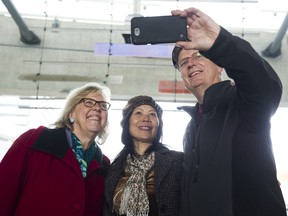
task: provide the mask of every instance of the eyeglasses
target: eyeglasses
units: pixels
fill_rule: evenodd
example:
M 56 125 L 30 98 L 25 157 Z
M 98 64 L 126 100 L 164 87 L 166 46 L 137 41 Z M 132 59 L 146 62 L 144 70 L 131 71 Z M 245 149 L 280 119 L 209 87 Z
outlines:
M 89 98 L 83 98 L 78 102 L 81 103 L 83 102 L 84 104 L 84 106 L 91 108 L 95 106 L 96 106 L 97 102 L 99 105 L 100 109 L 105 111 L 109 110 L 109 109 L 111 105 L 111 104 L 105 101 L 97 101 L 93 99 Z
M 187 66 L 189 62 L 189 60 L 194 60 L 192 61 L 198 60 L 204 57 L 198 52 L 196 52 L 192 54 L 192 56 L 184 58 L 179 61 L 177 65 L 178 70 L 185 68 L 187 68 Z

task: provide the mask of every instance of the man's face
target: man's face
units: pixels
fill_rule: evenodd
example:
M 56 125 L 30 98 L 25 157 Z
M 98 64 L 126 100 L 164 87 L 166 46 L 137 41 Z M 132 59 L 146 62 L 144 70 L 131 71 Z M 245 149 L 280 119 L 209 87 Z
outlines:
M 204 57 L 196 50 L 183 50 L 179 53 L 178 64 L 179 69 L 186 88 L 194 94 L 195 92 L 199 91 L 205 91 L 208 87 L 217 82 L 221 81 L 221 75 L 222 68 L 218 66 L 208 59 Z

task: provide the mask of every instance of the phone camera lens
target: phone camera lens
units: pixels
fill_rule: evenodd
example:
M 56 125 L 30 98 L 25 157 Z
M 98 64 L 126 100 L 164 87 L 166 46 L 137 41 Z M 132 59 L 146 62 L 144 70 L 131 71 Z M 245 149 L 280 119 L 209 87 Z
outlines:
M 135 36 L 139 36 L 140 34 L 140 29 L 139 28 L 135 28 L 134 30 L 134 34 Z

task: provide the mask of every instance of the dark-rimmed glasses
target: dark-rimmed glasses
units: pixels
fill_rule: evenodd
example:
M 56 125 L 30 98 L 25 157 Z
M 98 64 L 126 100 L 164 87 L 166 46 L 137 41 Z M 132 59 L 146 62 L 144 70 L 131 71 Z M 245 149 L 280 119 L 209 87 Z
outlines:
M 101 110 L 108 111 L 111 105 L 111 104 L 105 101 L 97 101 L 93 99 L 89 98 L 83 98 L 78 102 L 81 103 L 83 102 L 84 106 L 91 108 L 95 106 L 96 106 L 97 102 Z
M 188 57 L 184 58 L 179 61 L 177 65 L 177 69 L 180 71 L 182 69 L 187 68 L 187 66 L 190 60 L 194 60 L 193 61 L 201 59 L 203 56 L 198 52 L 193 53 L 190 57 Z

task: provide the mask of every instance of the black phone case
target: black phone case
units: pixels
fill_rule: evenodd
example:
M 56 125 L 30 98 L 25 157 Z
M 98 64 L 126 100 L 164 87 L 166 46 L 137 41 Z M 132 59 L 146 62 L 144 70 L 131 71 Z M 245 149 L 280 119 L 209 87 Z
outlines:
M 187 41 L 187 24 L 186 17 L 174 16 L 156 16 L 154 17 L 135 17 L 131 19 L 131 42 L 136 45 L 150 44 L 169 43 L 174 43 L 178 41 Z

